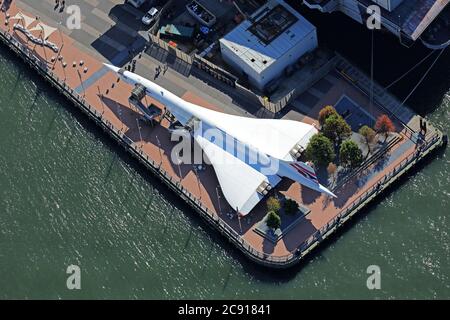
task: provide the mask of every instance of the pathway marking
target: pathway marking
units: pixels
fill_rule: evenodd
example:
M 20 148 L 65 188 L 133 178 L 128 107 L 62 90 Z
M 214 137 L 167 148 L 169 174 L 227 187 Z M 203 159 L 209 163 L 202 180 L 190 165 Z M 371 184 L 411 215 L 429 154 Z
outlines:
M 125 63 L 129 56 L 129 50 L 132 49 L 136 52 L 141 50 L 144 46 L 146 42 L 144 38 L 138 37 L 133 43 L 130 47 L 130 49 L 126 48 L 120 52 L 111 60 L 111 64 L 117 66 L 121 66 Z M 107 73 L 110 70 L 104 66 L 102 68 L 93 74 L 87 79 L 83 81 L 83 85 L 79 85 L 74 91 L 79 94 L 85 90 L 87 90 Z

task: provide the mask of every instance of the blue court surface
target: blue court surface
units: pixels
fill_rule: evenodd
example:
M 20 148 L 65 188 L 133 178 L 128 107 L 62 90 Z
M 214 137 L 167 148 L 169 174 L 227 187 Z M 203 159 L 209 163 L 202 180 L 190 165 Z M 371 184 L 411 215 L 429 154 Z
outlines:
M 335 108 L 338 113 L 344 118 L 351 127 L 353 132 L 358 132 L 359 128 L 366 124 L 371 127 L 375 124 L 375 119 L 366 111 L 345 95 L 343 95 L 340 100 L 336 103 Z

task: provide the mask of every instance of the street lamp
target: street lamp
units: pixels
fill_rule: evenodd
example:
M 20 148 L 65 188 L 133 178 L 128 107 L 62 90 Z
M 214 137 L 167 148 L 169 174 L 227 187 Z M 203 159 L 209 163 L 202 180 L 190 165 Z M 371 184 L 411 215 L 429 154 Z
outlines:
M 42 45 L 44 53 L 44 55 L 47 63 L 48 58 L 47 57 L 45 46 L 45 41 L 46 41 L 43 36 L 43 33 L 45 36 L 44 28 L 41 23 L 40 25 L 39 23 L 39 25 L 41 29 L 40 36 L 42 41 Z
M 139 133 L 141 143 L 141 145 L 143 141 L 141 132 L 139 123 L 139 119 L 137 118 L 136 117 L 136 121 Z
M 98 94 L 102 103 L 102 115 L 104 114 L 105 110 L 105 104 L 103 100 L 103 94 L 101 93 L 100 86 L 97 86 L 98 92 Z
M 64 45 L 64 41 L 61 29 L 62 29 L 62 21 L 59 21 L 60 29 L 59 27 L 59 32 L 61 39 L 62 45 Z
M 220 215 L 222 215 L 221 202 L 218 190 L 218 186 L 216 186 L 216 193 L 218 201 L 219 211 Z
M 62 58 L 62 50 L 64 46 L 64 42 L 63 37 L 61 31 L 62 23 L 61 21 L 59 22 L 60 28 L 58 28 L 61 39 L 61 45 L 59 49 L 58 56 L 57 60 L 61 55 Z
M 66 65 L 64 61 L 62 59 L 60 60 L 64 75 L 64 81 L 68 80 L 67 79 L 66 71 L 65 69 Z
M 81 75 L 79 70 L 77 68 L 77 72 L 80 80 L 81 86 L 83 90 L 83 96 L 84 96 L 86 95 L 84 85 L 82 79 L 82 75 Z
M 236 211 L 239 224 L 241 235 L 243 231 L 242 229 L 241 218 L 241 217 L 238 207 L 236 207 Z
M 160 158 L 160 167 L 162 164 L 162 157 L 161 148 L 161 144 L 157 135 L 155 136 L 157 141 L 158 147 Z
M 196 167 L 194 166 L 196 165 L 193 166 L 195 174 L 197 179 L 198 185 L 200 195 L 200 199 L 199 197 L 200 201 L 202 198 L 202 194 L 200 181 L 198 172 Z
M 182 179 L 181 166 L 180 166 L 182 162 L 182 161 L 177 154 L 176 164 L 178 168 L 179 173 L 180 183 L 181 185 Z
M 122 125 L 121 130 L 124 130 L 124 122 L 122 120 L 122 112 L 120 106 L 119 108 L 119 103 L 115 100 L 114 100 L 116 107 L 117 113 Z M 108 93 L 109 88 L 107 91 Z

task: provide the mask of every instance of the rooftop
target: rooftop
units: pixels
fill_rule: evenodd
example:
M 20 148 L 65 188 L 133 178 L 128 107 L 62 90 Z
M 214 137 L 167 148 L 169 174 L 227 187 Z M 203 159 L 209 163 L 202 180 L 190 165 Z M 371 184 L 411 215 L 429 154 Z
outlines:
M 249 28 L 249 31 L 259 38 L 263 42 L 266 44 L 270 44 L 270 43 L 298 20 L 294 15 L 281 5 L 278 5 L 270 9 L 267 7 L 258 14 L 258 17 L 254 17 L 254 19 L 258 19 L 259 16 L 263 16 Z
M 260 73 L 265 69 L 295 46 L 306 36 L 315 30 L 315 27 L 297 12 L 286 4 L 281 5 L 278 1 L 272 0 L 255 13 L 250 20 L 246 20 L 239 25 L 221 39 L 221 43 L 226 46 L 240 56 L 244 62 Z

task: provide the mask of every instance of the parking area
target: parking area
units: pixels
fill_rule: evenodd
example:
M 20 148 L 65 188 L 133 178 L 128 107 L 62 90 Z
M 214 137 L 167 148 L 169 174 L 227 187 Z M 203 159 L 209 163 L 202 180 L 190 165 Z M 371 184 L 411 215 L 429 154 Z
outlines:
M 178 0 L 172 2 L 167 10 L 162 14 L 158 28 L 167 28 L 171 26 L 175 26 L 176 34 L 169 34 L 160 32 L 161 38 L 175 46 L 179 49 L 188 54 L 197 53 L 201 53 L 208 49 L 208 47 L 219 39 L 236 25 L 235 18 L 240 13 L 231 1 L 219 0 Z M 199 12 L 203 11 L 207 13 L 210 18 L 207 23 L 202 23 L 195 16 L 193 12 L 188 11 L 187 6 L 195 9 Z

